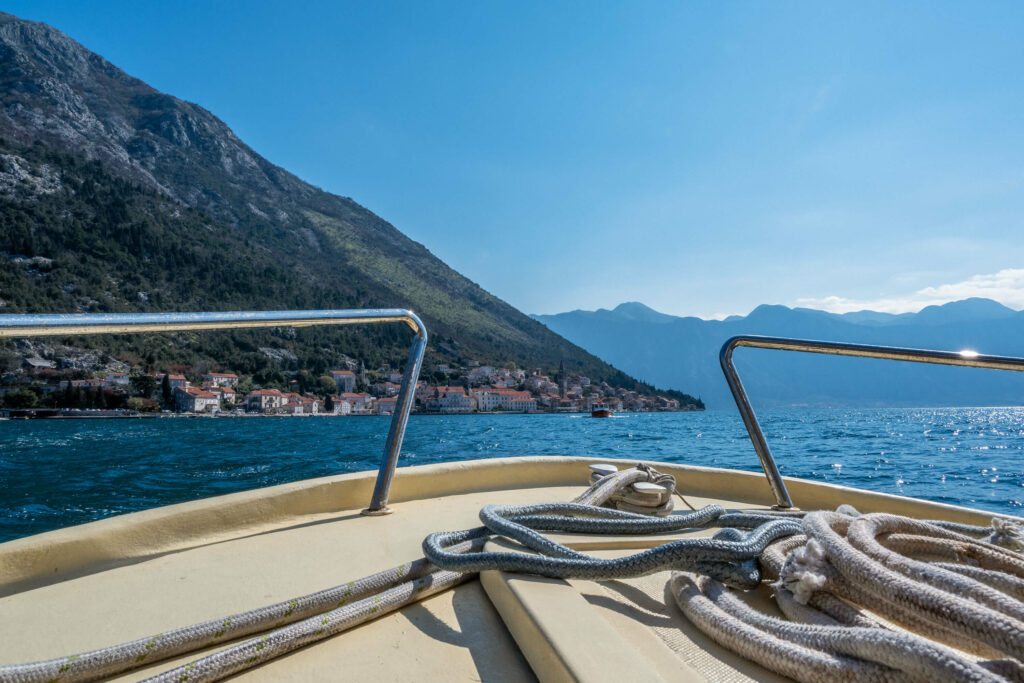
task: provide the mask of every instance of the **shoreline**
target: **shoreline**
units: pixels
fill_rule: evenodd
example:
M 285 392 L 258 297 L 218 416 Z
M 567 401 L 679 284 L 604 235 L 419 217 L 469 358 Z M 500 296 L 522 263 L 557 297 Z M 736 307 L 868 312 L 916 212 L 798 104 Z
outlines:
M 18 415 L 0 415 L 0 420 L 6 421 L 21 420 L 78 420 L 141 419 L 241 419 L 264 418 L 343 418 L 392 417 L 391 413 L 375 414 L 331 414 L 325 413 L 303 414 L 230 413 L 130 413 L 100 414 L 39 414 L 37 409 L 10 409 Z M 447 416 L 460 415 L 465 416 L 484 415 L 488 416 L 505 415 L 569 415 L 590 416 L 589 412 L 551 411 L 516 412 L 505 411 L 477 412 L 465 413 L 413 412 L 409 415 L 422 416 Z M 692 410 L 634 411 L 616 413 L 616 415 L 682 413 L 704 412 L 705 408 Z

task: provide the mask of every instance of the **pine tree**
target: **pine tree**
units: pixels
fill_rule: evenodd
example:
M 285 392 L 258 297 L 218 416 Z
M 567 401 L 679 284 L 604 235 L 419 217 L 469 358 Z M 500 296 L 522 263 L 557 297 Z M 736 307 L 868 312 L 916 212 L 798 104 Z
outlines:
M 173 395 L 168 374 L 164 374 L 162 382 L 162 404 L 164 409 L 170 409 L 173 401 Z

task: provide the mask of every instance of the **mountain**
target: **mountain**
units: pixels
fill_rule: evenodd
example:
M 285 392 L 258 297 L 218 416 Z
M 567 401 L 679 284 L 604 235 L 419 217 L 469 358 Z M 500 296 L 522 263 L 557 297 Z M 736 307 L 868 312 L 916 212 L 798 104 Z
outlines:
M 410 307 L 423 318 L 431 334 L 428 361 L 474 360 L 553 370 L 564 360 L 566 369 L 633 389 L 634 380 L 537 323 L 451 269 L 421 245 L 351 199 L 322 191 L 260 157 L 209 111 L 153 89 L 51 27 L 0 13 L 0 310 L 7 312 L 72 312 L 377 307 Z M 109 339 L 115 353 L 148 366 L 222 366 L 253 373 L 300 367 L 322 370 L 343 360 L 342 351 L 370 363 L 404 363 L 408 341 L 402 330 L 378 328 L 355 330 L 317 329 Z
M 628 321 L 657 324 L 670 322 L 674 320 L 674 316 L 663 314 L 656 311 L 639 302 L 628 302 L 618 305 L 614 310 L 600 309 L 592 312 L 579 310 L 572 312 L 581 316 L 587 316 L 597 319 L 613 321 Z
M 925 308 L 921 312 L 895 315 L 870 311 L 843 314 L 774 305 L 757 306 L 748 316 L 734 316 L 722 321 L 664 315 L 635 303 L 616 308 L 533 316 L 553 330 L 638 377 L 661 386 L 686 388 L 701 397 L 710 408 L 725 408 L 734 404 L 718 363 L 718 350 L 728 338 L 742 333 L 947 350 L 971 349 L 998 355 L 1024 356 L 1024 314 L 987 299 L 973 298 Z M 813 355 L 754 349 L 739 349 L 733 358 L 751 398 L 760 406 L 888 406 L 1024 404 L 1024 375 L 1014 373 Z

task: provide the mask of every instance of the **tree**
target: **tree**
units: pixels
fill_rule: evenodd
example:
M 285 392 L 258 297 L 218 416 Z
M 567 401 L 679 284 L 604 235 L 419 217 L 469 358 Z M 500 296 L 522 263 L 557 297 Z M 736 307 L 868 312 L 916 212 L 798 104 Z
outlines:
M 329 375 L 321 375 L 318 379 L 319 391 L 323 394 L 328 395 L 336 391 L 337 391 L 337 383 Z
M 7 351 L 0 351 L 0 372 L 5 372 L 12 371 L 18 368 L 20 364 L 20 358 L 15 353 Z
M 151 397 L 156 389 L 157 385 L 157 381 L 153 376 L 146 374 L 137 374 L 130 377 L 130 385 L 133 394 L 145 398 Z
M 5 398 L 5 406 L 12 408 L 35 408 L 38 404 L 39 398 L 35 392 L 26 389 L 23 389 L 7 394 Z
M 94 402 L 95 407 L 98 409 L 104 410 L 108 408 L 108 403 L 106 395 L 102 388 L 98 387 L 97 386 Z
M 126 408 L 133 411 L 140 412 L 145 409 L 145 404 L 142 398 L 133 397 L 126 400 Z
M 164 374 L 161 387 L 162 403 L 164 409 L 170 409 L 173 402 L 173 393 L 171 388 L 168 374 Z
M 329 413 L 333 413 L 335 406 L 332 395 L 328 393 L 325 399 L 324 408 L 325 412 Z

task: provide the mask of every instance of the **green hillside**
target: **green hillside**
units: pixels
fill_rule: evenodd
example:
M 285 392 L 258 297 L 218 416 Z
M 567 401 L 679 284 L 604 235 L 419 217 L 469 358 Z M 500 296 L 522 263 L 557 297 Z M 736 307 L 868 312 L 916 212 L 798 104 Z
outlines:
M 467 280 L 384 220 L 349 199 L 317 189 L 258 156 L 207 110 L 153 90 L 52 28 L 0 13 L 0 308 L 4 312 L 79 312 L 388 307 L 411 308 L 424 319 L 431 336 L 427 363 L 476 361 L 552 371 L 563 361 L 567 371 L 633 389 L 638 383 Z M 383 361 L 401 365 L 407 353 L 408 331 L 396 326 L 387 328 L 291 330 L 195 335 L 164 335 L 159 339 L 121 338 L 102 342 L 113 355 L 146 367 L 219 367 L 263 375 L 302 368 L 317 371 L 336 365 L 344 356 L 359 358 L 371 367 Z M 286 349 L 284 359 L 272 360 L 260 347 Z M 83 347 L 97 340 L 76 340 Z

